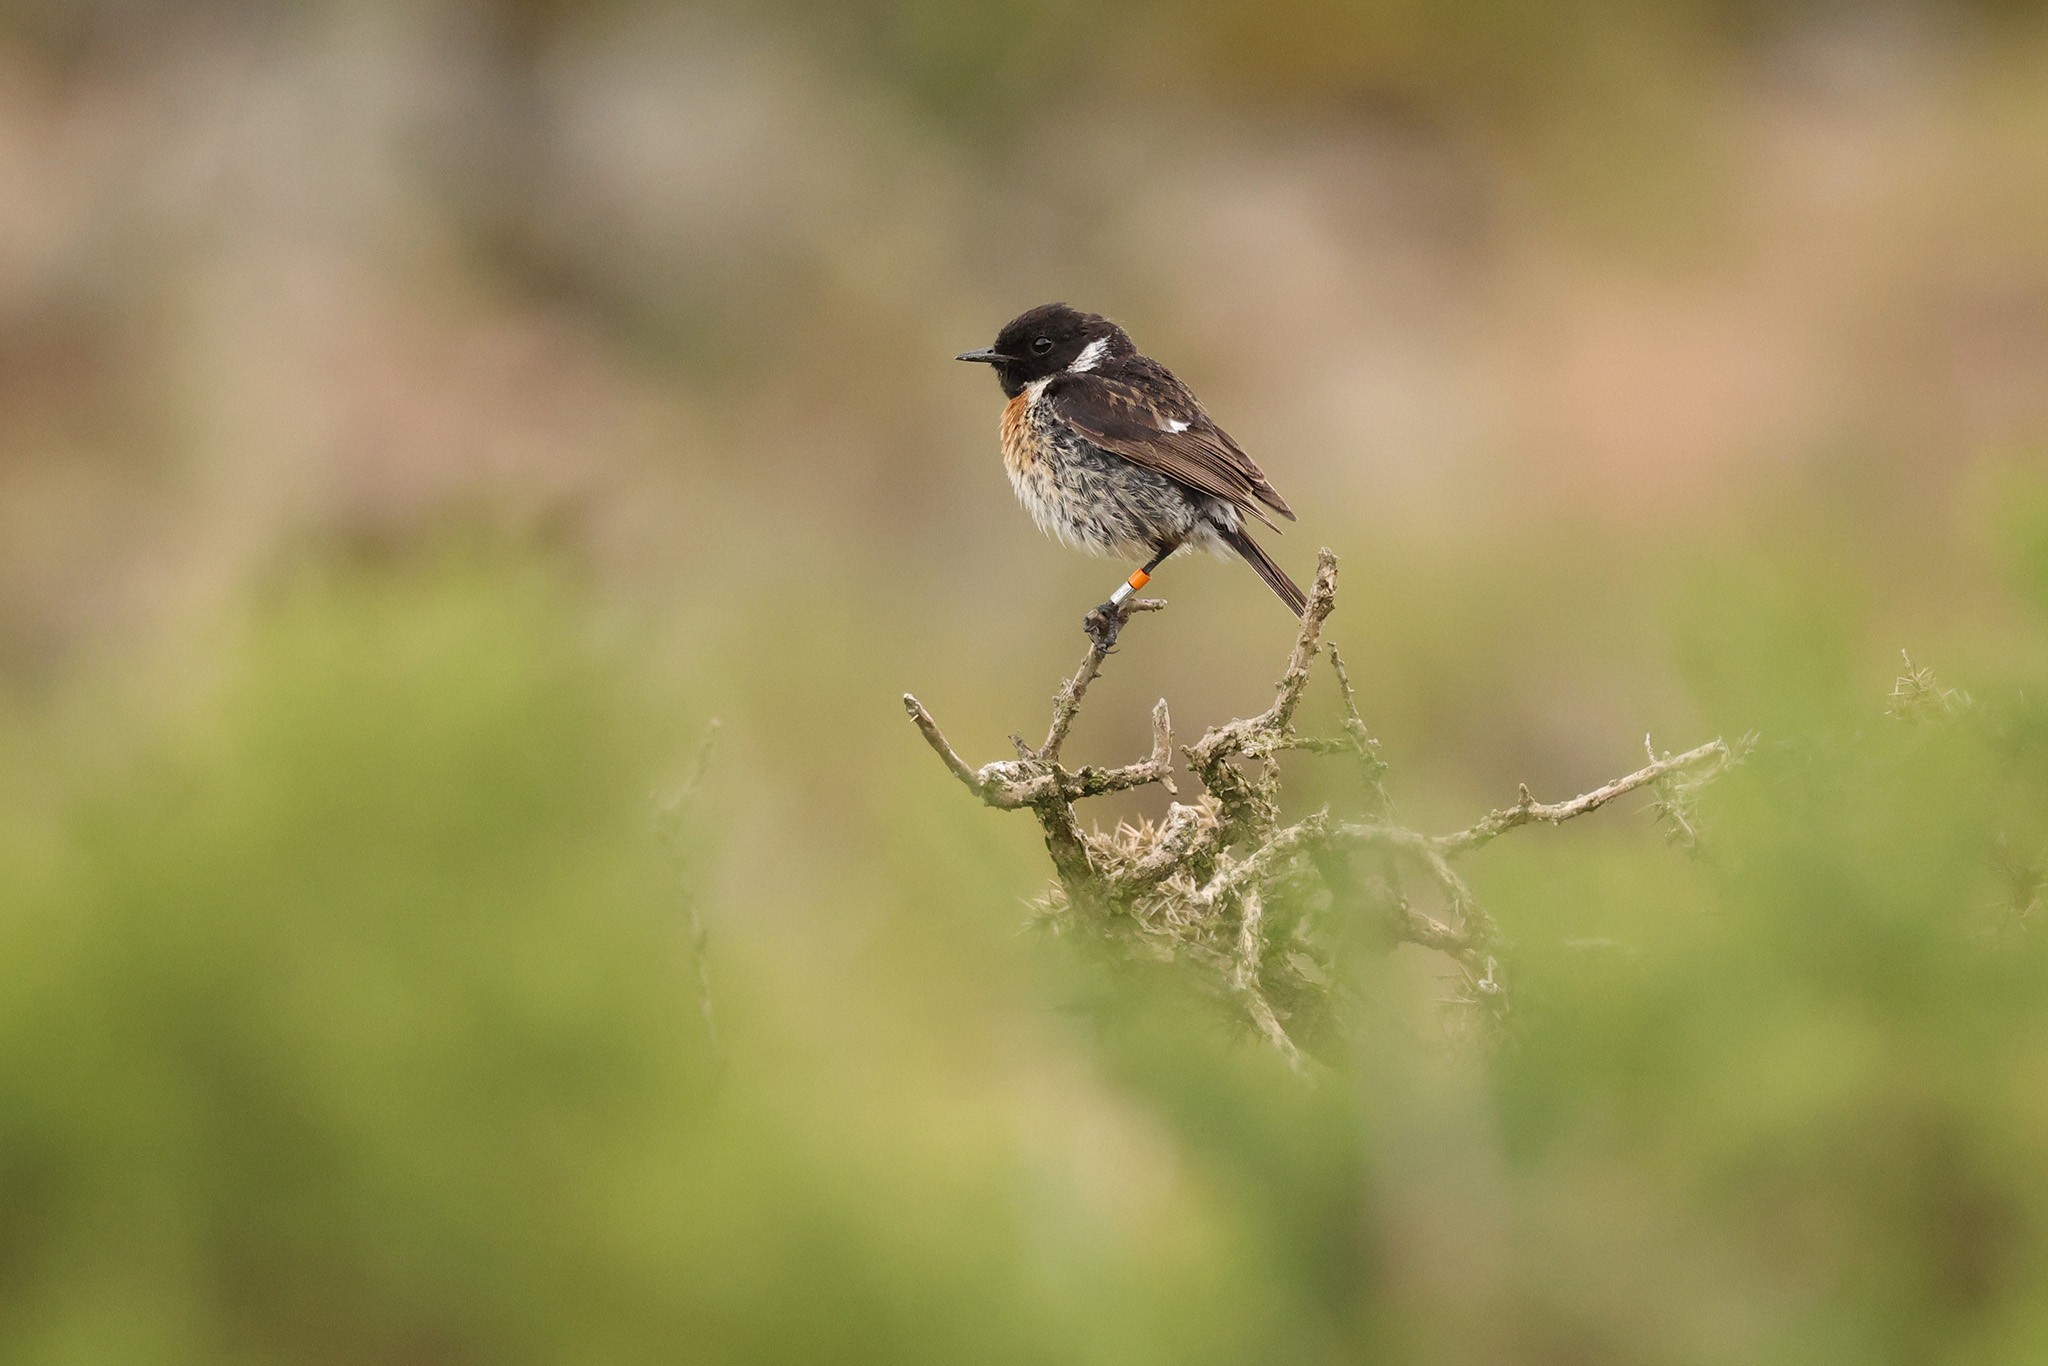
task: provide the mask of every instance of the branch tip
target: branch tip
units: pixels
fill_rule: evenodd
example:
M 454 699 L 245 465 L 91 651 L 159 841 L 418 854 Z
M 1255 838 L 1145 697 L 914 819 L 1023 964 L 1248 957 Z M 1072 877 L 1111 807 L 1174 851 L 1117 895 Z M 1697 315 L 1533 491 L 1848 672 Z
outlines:
M 931 714 L 914 695 L 906 692 L 903 696 L 904 707 L 928 744 L 957 779 L 978 795 L 985 795 L 985 787 L 979 776 L 962 760 L 946 738 Z

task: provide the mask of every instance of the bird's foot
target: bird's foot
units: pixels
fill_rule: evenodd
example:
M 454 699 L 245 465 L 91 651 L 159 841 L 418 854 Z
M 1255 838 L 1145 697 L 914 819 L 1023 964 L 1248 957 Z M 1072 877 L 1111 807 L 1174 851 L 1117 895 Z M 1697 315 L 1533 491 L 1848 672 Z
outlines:
M 1121 605 L 1114 602 L 1105 602 L 1090 611 L 1084 618 L 1083 626 L 1095 649 L 1100 653 L 1107 654 L 1114 648 L 1122 627 L 1127 619 L 1126 611 Z

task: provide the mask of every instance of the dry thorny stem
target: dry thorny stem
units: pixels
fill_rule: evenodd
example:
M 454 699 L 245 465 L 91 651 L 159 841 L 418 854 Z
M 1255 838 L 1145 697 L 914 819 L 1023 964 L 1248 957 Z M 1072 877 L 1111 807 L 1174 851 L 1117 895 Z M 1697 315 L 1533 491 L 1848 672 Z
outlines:
M 687 775 L 666 797 L 657 799 L 654 814 L 656 834 L 671 858 L 688 931 L 695 970 L 698 1009 L 703 1022 L 708 1051 L 715 1063 L 722 1061 L 713 1007 L 708 952 L 708 933 L 698 905 L 698 887 L 686 847 L 685 818 L 703 782 L 721 723 L 714 720 L 706 728 Z
M 1961 714 L 1976 705 L 1968 693 L 1940 685 L 1932 670 L 1914 665 L 1908 652 L 1902 649 L 1901 654 L 1904 671 L 1897 678 L 1887 700 L 1887 713 L 1895 719 L 1913 721 L 1937 719 Z
M 2011 833 L 2001 828 L 1994 837 L 1990 851 L 1991 870 L 2000 892 L 1990 905 L 1986 931 L 1995 936 L 2025 932 L 2038 916 L 2048 895 L 2048 849 L 2031 849 L 2025 844 L 2016 844 Z M 1887 698 L 1887 715 L 1895 721 L 1914 726 L 1950 723 L 1975 712 L 1979 705 L 1968 692 L 1943 685 L 1930 668 L 1915 665 L 1906 649 L 1900 650 L 1903 668 Z
M 1445 954 L 1463 985 L 1455 1002 L 1491 1030 L 1505 1024 L 1509 1002 L 1502 936 L 1456 866 L 1461 859 L 1522 824 L 1564 822 L 1646 788 L 1676 842 L 1693 849 L 1699 837 L 1689 798 L 1701 784 L 1740 758 L 1748 743 L 1714 740 L 1677 755 L 1651 756 L 1644 768 L 1565 802 L 1541 803 L 1524 786 L 1517 801 L 1456 832 L 1434 836 L 1398 825 L 1385 787 L 1386 765 L 1361 715 L 1344 659 L 1320 638 L 1335 601 L 1337 559 L 1324 549 L 1299 634 L 1270 706 L 1256 715 L 1219 724 L 1180 751 L 1203 791 L 1191 801 L 1172 801 L 1160 822 L 1120 823 L 1110 832 L 1083 825 L 1074 808 L 1079 799 L 1159 784 L 1173 795 L 1174 746 L 1166 701 L 1154 707 L 1152 754 L 1123 767 L 1065 767 L 1060 749 L 1106 654 L 1093 648 L 1058 692 L 1046 741 L 1035 749 L 1012 735 L 1018 758 L 972 767 L 960 757 L 923 704 L 905 693 L 906 711 L 949 771 L 983 803 L 1001 809 L 1029 809 L 1041 824 L 1057 878 L 1042 907 L 1056 930 L 1088 930 L 1139 955 L 1193 964 L 1204 981 L 1295 1066 L 1302 1066 L 1302 1039 L 1324 1035 L 1340 1006 L 1342 975 L 1334 957 L 1349 925 Z M 1281 822 L 1279 755 L 1298 750 L 1350 758 L 1365 788 L 1365 819 L 1341 821 L 1325 807 L 1289 825 Z M 1342 735 L 1301 736 L 1294 723 L 1316 660 L 1326 649 L 1341 692 Z M 1427 910 L 1404 891 L 1404 873 L 1429 890 Z M 1154 611 L 1165 604 L 1142 599 L 1131 607 Z

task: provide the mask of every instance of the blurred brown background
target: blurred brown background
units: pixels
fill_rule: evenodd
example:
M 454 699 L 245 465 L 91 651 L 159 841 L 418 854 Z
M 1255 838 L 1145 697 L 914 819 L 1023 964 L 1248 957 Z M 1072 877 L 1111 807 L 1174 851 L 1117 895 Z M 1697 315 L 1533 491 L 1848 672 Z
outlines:
M 1873 633 L 1871 670 L 1972 603 L 1950 541 L 1975 470 L 2037 449 L 2048 407 L 2048 22 L 2021 4 L 1483 3 L 958 6 L 914 1 L 674 6 L 614 4 L 10 4 L 0 61 L 0 671 L 29 685 L 185 630 L 307 550 L 386 554 L 463 527 L 556 547 L 586 565 L 761 761 L 799 791 L 902 745 L 893 695 L 914 685 L 945 715 L 981 717 L 958 741 L 979 756 L 1028 719 L 1079 643 L 1074 621 L 1121 571 L 1045 543 L 1014 504 L 996 463 L 994 386 L 948 359 L 1026 305 L 1057 297 L 1115 316 L 1193 384 L 1305 515 L 1277 550 L 1299 576 L 1326 542 L 1350 568 L 1344 630 L 1391 746 L 1450 783 L 1578 782 L 1633 754 L 1644 728 L 1682 739 L 1707 722 L 1671 678 L 1673 614 L 1638 586 L 1686 578 L 1694 546 L 1866 546 L 1874 601 L 1919 626 Z M 1158 585 L 1176 604 L 1087 723 L 1099 744 L 1137 739 L 1148 695 L 1171 692 L 1187 726 L 1244 709 L 1290 629 L 1247 574 L 1180 560 Z
M 458 508 L 578 537 L 627 578 L 742 593 L 802 566 L 882 579 L 913 605 L 1012 620 L 1068 615 L 1113 568 L 1080 568 L 1042 544 L 1010 503 L 993 456 L 994 391 L 946 359 L 1025 305 L 1058 296 L 1115 315 L 1189 377 L 1309 515 L 1285 553 L 1299 568 L 1316 540 L 1491 539 L 1558 517 L 1653 534 L 1813 477 L 1903 498 L 1938 492 L 1970 455 L 2039 437 L 2048 403 L 2048 40 L 2032 5 L 1423 4 L 982 7 L 900 2 L 846 5 L 12 4 L 0 54 L 0 603 L 5 668 L 30 673 L 220 592 L 303 536 L 402 537 Z M 1220 592 L 1227 577 L 1192 568 L 1183 591 Z

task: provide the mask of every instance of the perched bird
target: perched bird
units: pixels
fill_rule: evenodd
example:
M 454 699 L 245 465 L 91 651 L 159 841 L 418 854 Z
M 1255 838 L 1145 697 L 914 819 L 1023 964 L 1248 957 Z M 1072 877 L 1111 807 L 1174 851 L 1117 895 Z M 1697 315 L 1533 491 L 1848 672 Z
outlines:
M 1189 389 L 1162 365 L 1140 353 L 1125 330 L 1103 317 L 1055 303 L 1028 310 L 1003 327 L 992 347 L 960 354 L 957 360 L 991 364 L 1008 399 L 1001 425 L 1003 460 L 1018 496 L 1041 529 L 1088 553 L 1146 560 L 1111 599 L 1089 613 L 1083 625 L 1100 649 L 1112 646 L 1124 618 L 1124 605 L 1165 558 L 1185 548 L 1242 556 L 1298 617 L 1307 605 L 1304 593 L 1247 533 L 1249 518 L 1278 530 L 1269 512 L 1292 520 L 1296 516 L 1248 455 L 1213 421 Z

